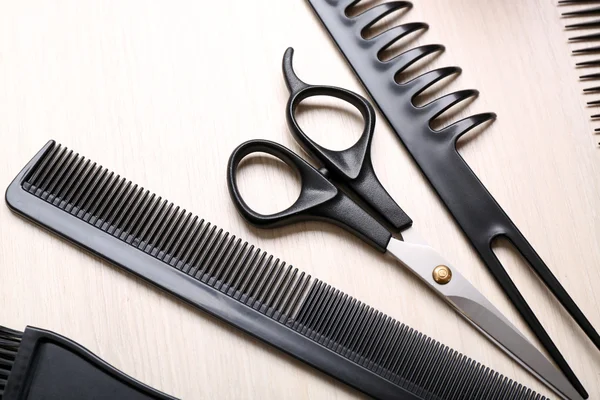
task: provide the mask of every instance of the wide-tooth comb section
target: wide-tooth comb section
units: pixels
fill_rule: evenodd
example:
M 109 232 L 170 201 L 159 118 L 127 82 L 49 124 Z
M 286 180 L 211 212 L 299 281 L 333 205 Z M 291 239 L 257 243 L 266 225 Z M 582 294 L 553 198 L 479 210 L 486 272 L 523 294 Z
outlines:
M 2 326 L 0 326 L 0 400 L 2 399 L 11 371 L 17 355 L 23 334 L 23 332 L 16 331 Z
M 13 209 L 112 262 L 141 276 L 160 287 L 307 362 L 374 397 L 386 399 L 497 399 L 510 392 L 516 400 L 532 398 L 524 388 L 382 313 L 301 271 L 273 256 L 95 163 L 51 141 L 7 191 L 7 201 Z M 0 330 L 0 394 L 18 347 L 18 334 Z M 467 131 L 490 117 L 482 114 L 464 120 L 446 130 Z M 54 216 L 44 221 L 40 208 Z M 62 228 L 69 223 L 77 225 L 67 233 Z M 112 252 L 105 242 L 112 242 Z M 85 237 L 94 237 L 87 243 Z M 195 282 L 190 290 L 189 281 Z M 162 273 L 154 268 L 158 265 Z

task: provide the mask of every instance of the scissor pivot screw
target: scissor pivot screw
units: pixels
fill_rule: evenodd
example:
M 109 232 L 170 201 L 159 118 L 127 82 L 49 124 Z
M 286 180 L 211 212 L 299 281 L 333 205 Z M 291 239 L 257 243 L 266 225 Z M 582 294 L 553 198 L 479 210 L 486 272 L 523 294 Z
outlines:
M 432 275 L 435 282 L 441 285 L 444 285 L 450 282 L 452 278 L 452 273 L 451 269 L 447 266 L 443 265 L 438 265 L 433 271 Z

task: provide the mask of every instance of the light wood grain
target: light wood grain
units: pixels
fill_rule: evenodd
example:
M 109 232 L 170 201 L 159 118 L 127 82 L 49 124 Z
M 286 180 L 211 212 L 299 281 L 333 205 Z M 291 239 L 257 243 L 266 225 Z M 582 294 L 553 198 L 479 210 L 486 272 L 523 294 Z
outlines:
M 51 137 L 275 254 L 327 282 L 510 377 L 549 396 L 549 391 L 494 347 L 407 272 L 339 229 L 316 223 L 266 233 L 249 228 L 236 213 L 228 197 L 224 178 L 227 159 L 234 146 L 250 138 L 268 138 L 299 150 L 286 129 L 284 110 L 287 94 L 279 67 L 286 46 L 296 47 L 296 70 L 305 81 L 341 86 L 364 93 L 305 1 L 241 0 L 215 2 L 139 0 L 83 1 L 0 0 L 0 187 L 5 187 L 34 153 Z M 559 9 L 551 0 L 421 0 L 401 21 L 427 21 L 432 28 L 413 43 L 442 42 L 448 51 L 419 71 L 438 65 L 460 65 L 465 72 L 436 95 L 458 88 L 478 88 L 482 97 L 453 118 L 481 111 L 497 111 L 499 118 L 490 128 L 461 141 L 461 154 L 519 227 L 596 327 L 600 328 L 599 295 L 600 269 L 600 153 L 581 91 Z M 349 399 L 362 397 L 357 392 L 228 326 L 173 299 L 26 222 L 0 206 L 0 324 L 22 330 L 27 323 L 56 331 L 76 340 L 123 371 L 151 385 L 184 399 L 239 398 Z M 388 127 L 380 121 L 373 144 L 374 165 L 385 186 L 415 221 L 422 234 L 480 288 L 528 337 L 532 336 Z M 498 254 L 594 400 L 600 397 L 600 354 L 530 272 L 506 246 L 498 246 Z M 252 163 L 244 168 L 243 185 L 259 185 L 261 191 L 248 191 L 253 203 L 270 211 L 292 202 L 299 183 L 285 180 L 286 171 L 269 164 Z M 332 110 L 327 117 L 307 111 L 302 121 L 308 128 L 321 130 L 333 143 L 356 124 L 349 114 Z

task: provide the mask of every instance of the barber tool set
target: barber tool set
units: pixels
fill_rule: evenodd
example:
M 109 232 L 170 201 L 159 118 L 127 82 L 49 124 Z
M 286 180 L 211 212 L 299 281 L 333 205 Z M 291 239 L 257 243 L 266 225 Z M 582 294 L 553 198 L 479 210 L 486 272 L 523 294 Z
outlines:
M 563 12 L 562 16 L 567 19 L 580 18 L 577 22 L 568 22 L 565 27 L 569 32 L 574 31 L 582 31 L 581 33 L 570 37 L 569 41 L 576 44 L 589 43 L 598 43 L 600 39 L 600 1 L 596 0 L 560 0 L 559 5 L 569 6 L 578 5 L 588 5 L 588 7 Z M 593 46 L 580 47 L 572 51 L 573 56 L 593 56 L 600 53 L 600 45 L 591 45 Z M 578 68 L 587 69 L 600 66 L 600 59 L 592 59 L 576 62 Z M 580 76 L 580 80 L 588 83 L 600 80 L 600 73 L 586 73 Z M 596 85 L 584 89 L 584 94 L 596 94 L 600 92 L 600 86 Z M 600 100 L 592 100 L 587 102 L 588 106 L 595 107 L 600 106 Z M 600 114 L 596 113 L 591 115 L 592 120 L 596 120 L 600 119 Z M 599 133 L 600 128 L 596 128 L 594 132 Z
M 428 25 L 413 23 L 396 26 L 368 40 L 362 33 L 389 13 L 412 6 L 409 2 L 395 1 L 375 6 L 354 17 L 348 15 L 356 0 L 309 0 L 310 5 L 378 108 L 511 302 L 544 348 L 549 358 L 532 344 L 465 275 L 418 234 L 412 220 L 392 198 L 377 177 L 372 164 L 371 146 L 376 124 L 376 110 L 368 99 L 344 88 L 306 83 L 294 72 L 292 47 L 283 53 L 282 77 L 290 96 L 283 108 L 291 135 L 307 155 L 306 160 L 277 142 L 247 138 L 222 162 L 231 199 L 241 218 L 257 228 L 269 229 L 308 220 L 327 221 L 355 235 L 381 253 L 387 253 L 428 286 L 428 295 L 438 295 L 467 323 L 554 392 L 557 398 L 575 400 L 588 398 L 588 394 L 490 247 L 497 237 L 508 238 L 593 344 L 600 349 L 600 336 L 525 237 L 457 152 L 456 141 L 468 131 L 495 118 L 493 112 L 470 116 L 436 132 L 429 122 L 459 103 L 478 94 L 475 90 L 457 91 L 417 108 L 412 99 L 439 81 L 460 72 L 458 67 L 439 68 L 399 84 L 394 78 L 419 59 L 444 49 L 441 45 L 421 45 L 388 60 L 381 60 L 379 54 L 399 39 Z M 54 141 L 49 141 L 25 166 L 6 190 L 6 202 L 12 211 L 102 259 L 149 282 L 166 293 L 216 317 L 368 395 L 380 399 L 524 399 L 547 399 L 542 396 L 318 279 Z M 22 332 L 0 327 L 0 400 L 112 398 L 133 399 L 172 399 L 121 373 L 79 345 L 54 333 L 29 326 Z M 237 172 L 244 157 L 265 152 L 292 167 L 301 176 L 301 195 L 288 209 L 268 216 L 258 213 L 245 202 L 238 187 Z M 296 120 L 297 107 L 305 100 L 315 96 L 328 96 L 347 102 L 359 111 L 364 121 L 364 131 L 356 143 L 346 150 L 332 151 L 311 140 Z

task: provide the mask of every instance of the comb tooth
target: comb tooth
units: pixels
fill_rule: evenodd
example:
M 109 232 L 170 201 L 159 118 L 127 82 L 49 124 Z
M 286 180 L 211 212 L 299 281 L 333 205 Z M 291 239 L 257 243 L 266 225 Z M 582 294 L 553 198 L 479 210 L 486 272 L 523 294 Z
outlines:
M 462 71 L 462 69 L 458 67 L 444 67 L 432 70 L 419 76 L 416 78 L 402 85 L 407 87 L 411 90 L 413 98 L 419 95 L 426 90 L 432 86 L 436 83 L 445 78 L 449 77 L 453 75 L 459 75 Z
M 591 67 L 600 66 L 600 60 L 593 60 L 589 61 L 586 61 L 577 63 L 576 66 L 577 67 Z
M 583 75 L 579 77 L 581 80 L 592 79 L 600 79 L 600 73 L 592 73 L 594 74 L 589 74 Z
M 480 113 L 482 114 L 477 114 L 458 121 L 444 128 L 437 133 L 443 135 L 451 140 L 455 142 L 462 136 L 478 126 L 484 123 L 489 121 L 493 121 L 496 117 L 496 113 Z
M 445 47 L 441 45 L 433 44 L 431 45 L 425 45 L 413 48 L 385 62 L 385 64 L 393 71 L 394 77 L 398 74 L 401 73 L 416 62 L 425 57 L 434 53 L 443 51 Z
M 377 50 L 377 53 L 384 51 L 396 42 L 410 34 L 422 30 L 427 30 L 429 27 L 428 23 L 414 22 L 412 23 L 407 23 L 393 27 L 374 37 L 369 40 L 374 45 Z
M 595 53 L 600 52 L 600 46 L 593 46 L 595 47 L 591 47 L 573 50 L 572 53 L 576 55 L 580 54 L 584 54 Z
M 395 11 L 405 8 L 411 8 L 412 4 L 408 2 L 404 1 L 390 1 L 385 3 L 375 6 L 367 10 L 354 18 L 354 20 L 358 26 L 361 32 L 369 28 L 386 16 Z
M 570 17 L 571 16 L 578 16 L 593 15 L 600 14 L 600 8 L 595 7 L 597 8 L 591 8 L 580 10 L 579 10 L 568 12 L 563 13 L 562 16 Z
M 565 29 L 580 29 L 595 28 L 600 27 L 600 20 L 594 20 L 596 21 L 591 21 L 582 23 L 578 23 L 566 25 Z
M 600 86 L 596 86 L 596 87 L 585 88 L 584 91 L 586 93 L 599 92 L 600 90 Z
M 476 90 L 466 89 L 467 90 L 462 90 L 452 93 L 446 95 L 423 106 L 422 108 L 426 110 L 428 114 L 430 121 L 436 118 L 452 107 L 463 101 L 476 96 L 480 93 Z
M 600 33 L 593 33 L 595 34 L 590 34 L 577 36 L 569 38 L 569 41 L 592 41 L 599 40 L 600 38 Z

